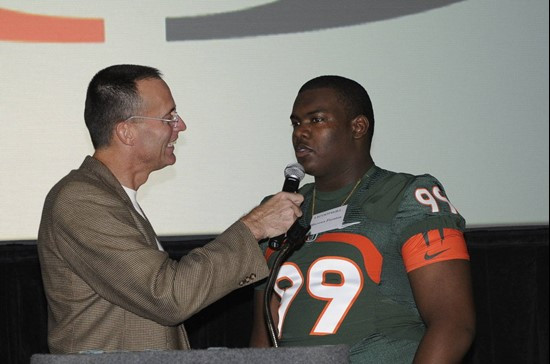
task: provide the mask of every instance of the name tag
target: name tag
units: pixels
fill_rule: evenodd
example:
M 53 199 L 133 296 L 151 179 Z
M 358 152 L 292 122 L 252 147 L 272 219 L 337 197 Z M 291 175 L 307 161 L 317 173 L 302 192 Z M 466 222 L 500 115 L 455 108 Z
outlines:
M 343 206 L 339 207 L 316 214 L 313 216 L 310 224 L 311 226 L 310 234 L 312 235 L 321 233 L 332 230 L 339 229 L 352 225 L 358 224 L 359 222 L 344 224 L 344 218 L 348 204 Z

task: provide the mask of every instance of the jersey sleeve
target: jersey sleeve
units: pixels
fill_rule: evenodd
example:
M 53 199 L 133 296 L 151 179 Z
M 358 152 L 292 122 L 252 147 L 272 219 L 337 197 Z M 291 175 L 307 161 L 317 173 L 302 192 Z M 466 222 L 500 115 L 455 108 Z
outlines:
M 422 175 L 414 178 L 404 192 L 401 203 L 394 222 L 394 232 L 398 237 L 401 253 L 407 272 L 434 263 L 454 259 L 469 259 L 467 248 L 463 233 L 465 225 L 465 220 L 449 200 L 442 185 L 435 177 L 428 175 Z

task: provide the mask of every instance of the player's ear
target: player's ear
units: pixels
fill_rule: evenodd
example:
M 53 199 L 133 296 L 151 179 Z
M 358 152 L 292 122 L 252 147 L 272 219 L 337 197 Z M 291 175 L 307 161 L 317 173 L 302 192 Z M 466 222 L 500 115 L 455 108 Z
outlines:
M 365 136 L 367 133 L 369 129 L 370 125 L 369 121 L 366 116 L 362 115 L 358 116 L 352 120 L 352 126 L 353 138 L 355 139 L 359 139 Z

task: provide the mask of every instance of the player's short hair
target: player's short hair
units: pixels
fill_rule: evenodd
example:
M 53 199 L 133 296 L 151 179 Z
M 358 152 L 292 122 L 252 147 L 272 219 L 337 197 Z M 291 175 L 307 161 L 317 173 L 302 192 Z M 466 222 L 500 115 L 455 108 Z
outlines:
M 374 113 L 370 97 L 364 87 L 357 82 L 341 76 L 331 75 L 325 75 L 314 78 L 308 81 L 300 88 L 299 93 L 309 90 L 324 88 L 329 88 L 333 90 L 337 93 L 339 99 L 344 105 L 347 115 L 351 119 L 361 115 L 366 116 L 370 124 L 368 134 L 370 141 L 372 139 L 374 128 Z

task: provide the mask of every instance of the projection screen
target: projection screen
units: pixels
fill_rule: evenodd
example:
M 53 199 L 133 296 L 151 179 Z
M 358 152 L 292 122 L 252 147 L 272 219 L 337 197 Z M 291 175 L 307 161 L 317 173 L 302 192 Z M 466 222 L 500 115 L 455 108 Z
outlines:
M 170 86 L 179 111 L 189 127 L 178 139 L 175 165 L 154 173 L 138 192 L 138 199 L 159 235 L 218 234 L 269 194 L 281 190 L 284 166 L 294 161 L 289 114 L 298 89 L 305 81 L 322 74 L 338 74 L 362 83 L 372 96 L 376 120 L 373 154 L 376 163 L 383 168 L 416 174 L 429 173 L 441 180 L 451 201 L 465 217 L 469 227 L 509 225 L 548 224 L 548 85 L 549 75 L 548 0 L 515 1 L 475 0 L 434 1 L 316 0 L 106 1 L 52 1 L 0 0 L 0 126 L 1 190 L 0 241 L 36 239 L 44 197 L 52 186 L 93 151 L 83 119 L 85 93 L 88 82 L 97 71 L 112 64 L 131 63 L 159 67 Z

